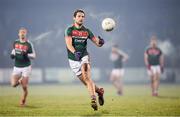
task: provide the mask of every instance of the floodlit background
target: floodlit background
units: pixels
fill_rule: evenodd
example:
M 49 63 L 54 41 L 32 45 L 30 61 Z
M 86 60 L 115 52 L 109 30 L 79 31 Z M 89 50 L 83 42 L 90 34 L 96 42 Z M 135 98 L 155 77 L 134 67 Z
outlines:
M 115 43 L 119 44 L 121 49 L 128 53 L 130 57 L 128 61 L 125 65 L 125 69 L 126 69 L 124 81 L 126 83 L 148 83 L 149 81 L 144 64 L 143 55 L 145 49 L 149 43 L 149 38 L 153 35 L 157 35 L 159 41 L 159 45 L 165 55 L 165 72 L 162 76 L 161 81 L 166 82 L 176 83 L 180 82 L 180 52 L 179 54 L 180 48 L 180 1 L 178 0 L 0 0 L 0 76 L 0 84 L 9 84 L 9 81 L 13 66 L 13 62 L 10 58 L 10 54 L 12 47 L 12 43 L 18 38 L 17 34 L 20 27 L 26 27 L 29 31 L 28 36 L 29 40 L 33 42 L 37 54 L 37 58 L 32 62 L 33 68 L 33 72 L 29 83 L 62 83 L 60 84 L 69 83 L 76 83 L 81 82 L 76 79 L 69 66 L 67 56 L 64 38 L 64 31 L 66 27 L 72 24 L 73 12 L 77 9 L 84 9 L 86 13 L 85 25 L 92 30 L 93 34 L 102 36 L 106 41 L 105 45 L 101 48 L 96 47 L 91 41 L 88 41 L 88 50 L 91 57 L 92 73 L 92 77 L 96 82 L 105 83 L 109 83 L 109 74 L 112 67 L 112 63 L 109 59 L 110 49 L 112 44 Z M 101 27 L 101 21 L 107 17 L 112 17 L 116 22 L 116 28 L 111 32 L 104 32 Z

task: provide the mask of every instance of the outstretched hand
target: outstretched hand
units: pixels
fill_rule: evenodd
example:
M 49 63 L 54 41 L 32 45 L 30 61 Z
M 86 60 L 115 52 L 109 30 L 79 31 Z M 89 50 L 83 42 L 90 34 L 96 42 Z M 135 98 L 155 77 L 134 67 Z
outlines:
M 104 39 L 102 39 L 99 35 L 98 37 L 99 39 L 99 43 L 100 47 L 104 45 L 105 42 Z

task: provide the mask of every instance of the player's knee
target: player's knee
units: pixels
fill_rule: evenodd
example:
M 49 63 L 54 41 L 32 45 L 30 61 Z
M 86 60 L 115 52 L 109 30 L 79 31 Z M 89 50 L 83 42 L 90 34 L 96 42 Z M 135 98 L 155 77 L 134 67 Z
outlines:
M 27 90 L 28 86 L 26 85 L 22 85 L 23 90 Z
M 13 87 L 16 87 L 16 84 L 15 83 L 11 83 L 12 88 Z

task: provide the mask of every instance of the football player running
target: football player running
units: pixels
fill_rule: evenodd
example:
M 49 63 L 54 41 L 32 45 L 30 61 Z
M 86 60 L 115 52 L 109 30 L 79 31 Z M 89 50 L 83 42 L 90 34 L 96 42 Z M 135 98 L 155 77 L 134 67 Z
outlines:
M 87 40 L 90 39 L 95 45 L 99 47 L 103 46 L 104 42 L 104 40 L 100 37 L 95 37 L 91 31 L 83 25 L 85 17 L 85 13 L 83 10 L 79 9 L 75 11 L 73 15 L 74 24 L 66 29 L 65 32 L 65 41 L 67 49 L 69 62 L 71 68 L 75 74 L 87 88 L 91 98 L 91 106 L 94 110 L 98 110 L 98 108 L 96 100 L 96 92 L 98 95 L 98 101 L 101 106 L 104 104 L 104 99 L 103 95 L 104 93 L 104 89 L 102 88 L 97 87 L 91 78 L 91 70 L 89 54 L 87 51 Z
M 110 58 L 113 63 L 114 67 L 112 70 L 110 77 L 110 80 L 113 84 L 117 90 L 117 94 L 120 95 L 124 94 L 123 93 L 123 86 L 122 79 L 124 75 L 123 63 L 127 61 L 129 57 L 128 56 L 127 54 L 118 48 L 118 45 L 113 45 L 111 51 Z
M 146 50 L 144 54 L 144 58 L 145 64 L 147 68 L 148 75 L 150 76 L 151 80 L 151 86 L 152 92 L 152 96 L 158 96 L 158 91 L 160 76 L 162 72 L 163 74 L 164 68 L 164 57 L 162 52 L 160 48 L 158 48 L 157 43 L 157 38 L 156 36 L 152 36 L 150 41 L 150 45 Z
M 23 94 L 21 98 L 20 103 L 21 106 L 25 106 L 26 102 L 26 100 L 28 93 L 28 83 L 31 72 L 31 63 L 30 59 L 34 59 L 36 56 L 32 43 L 30 43 L 26 36 L 27 34 L 27 29 L 25 28 L 20 28 L 18 33 L 19 39 L 14 41 L 13 46 L 13 48 L 11 54 L 11 58 L 14 59 L 14 66 L 11 79 L 11 85 L 14 87 L 19 86 L 17 85 L 21 84 L 23 90 Z

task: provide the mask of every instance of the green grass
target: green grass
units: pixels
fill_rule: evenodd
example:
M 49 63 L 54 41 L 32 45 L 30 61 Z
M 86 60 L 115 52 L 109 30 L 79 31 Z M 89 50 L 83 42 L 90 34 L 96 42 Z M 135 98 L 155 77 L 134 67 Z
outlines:
M 79 84 L 80 85 L 54 85 L 50 86 L 46 85 L 40 86 L 29 86 L 29 95 L 27 105 L 26 107 L 19 107 L 19 103 L 20 95 L 22 91 L 20 87 L 16 88 L 12 88 L 8 86 L 0 86 L 0 115 L 3 116 L 7 115 L 14 116 L 71 116 L 69 115 L 81 116 L 129 116 L 133 115 L 138 116 L 152 116 L 156 115 L 165 116 L 180 116 L 180 86 L 176 85 L 161 85 L 159 92 L 160 97 L 152 97 L 151 94 L 150 89 L 148 85 L 124 85 L 124 96 L 117 96 L 114 88 L 110 85 L 102 85 L 105 89 L 105 105 L 101 107 L 99 106 L 99 111 L 94 111 L 90 106 L 90 101 L 89 96 L 86 89 L 83 85 Z

